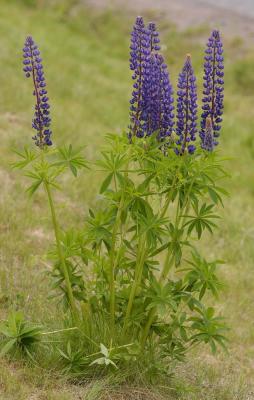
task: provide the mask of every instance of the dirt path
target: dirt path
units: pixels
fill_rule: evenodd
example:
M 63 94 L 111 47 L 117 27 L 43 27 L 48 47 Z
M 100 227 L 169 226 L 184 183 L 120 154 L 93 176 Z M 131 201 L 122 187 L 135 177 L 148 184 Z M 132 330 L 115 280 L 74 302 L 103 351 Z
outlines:
M 250 16 L 241 14 L 228 9 L 203 3 L 201 0 L 86 0 L 86 2 L 96 7 L 111 8 L 117 7 L 122 9 L 124 7 L 129 11 L 135 13 L 136 15 L 151 11 L 155 16 L 159 17 L 163 15 L 171 21 L 174 22 L 179 29 L 185 29 L 189 27 L 204 25 L 208 24 L 211 28 L 215 27 L 223 30 L 224 33 L 232 37 L 240 37 L 244 39 L 250 40 L 254 43 L 254 18 Z

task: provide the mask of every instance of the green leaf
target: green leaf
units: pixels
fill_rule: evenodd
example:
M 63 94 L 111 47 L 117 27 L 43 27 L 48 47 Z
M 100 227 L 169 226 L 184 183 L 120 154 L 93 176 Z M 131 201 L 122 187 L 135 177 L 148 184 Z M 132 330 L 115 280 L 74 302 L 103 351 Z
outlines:
M 100 194 L 104 193 L 107 189 L 111 182 L 114 174 L 112 173 L 110 173 L 105 179 L 102 184 L 100 190 Z
M 80 154 L 83 149 L 84 148 L 79 148 L 75 150 L 74 151 L 72 145 L 67 146 L 64 146 L 57 149 L 58 150 L 58 154 L 59 160 L 52 164 L 54 166 L 61 165 L 59 166 L 68 167 L 71 171 L 72 173 L 76 178 L 78 170 L 82 168 L 88 168 L 86 159 Z
M 100 345 L 100 350 L 102 354 L 106 357 L 109 357 L 109 352 L 105 345 L 104 346 L 101 342 Z
M 43 182 L 42 180 L 38 180 L 26 189 L 26 192 L 31 196 L 36 192 L 42 183 Z
M 17 342 L 17 339 L 15 338 L 13 339 L 8 340 L 8 341 L 2 348 L 0 352 L 0 355 L 1 357 L 8 353 L 13 348 Z
M 28 147 L 24 147 L 24 151 L 23 153 L 19 151 L 15 150 L 14 149 L 14 153 L 18 155 L 18 156 L 23 160 L 12 163 L 11 166 L 14 170 L 16 168 L 18 169 L 22 169 L 24 168 L 38 157 L 38 155 L 36 155 L 34 151 L 31 151 Z
M 155 250 L 154 250 L 148 255 L 151 257 L 153 257 L 157 255 L 166 249 L 170 246 L 171 242 L 166 242 L 165 244 Z

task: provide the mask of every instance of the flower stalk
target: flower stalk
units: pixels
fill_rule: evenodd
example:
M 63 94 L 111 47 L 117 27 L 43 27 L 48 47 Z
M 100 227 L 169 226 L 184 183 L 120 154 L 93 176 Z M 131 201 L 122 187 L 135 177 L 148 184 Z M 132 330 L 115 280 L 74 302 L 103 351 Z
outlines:
M 144 264 L 146 251 L 146 243 L 145 239 L 141 234 L 138 245 L 137 263 L 136 263 L 134 279 L 131 289 L 124 321 L 123 332 L 126 332 L 133 305 L 137 290 L 141 282 Z
M 112 245 L 110 251 L 110 263 L 109 280 L 110 302 L 110 323 L 111 333 L 114 337 L 115 321 L 115 270 L 117 258 L 116 255 L 116 250 L 117 236 L 118 232 L 121 222 L 121 217 L 122 211 L 124 204 L 124 192 L 122 192 L 122 193 L 119 206 L 117 212 L 114 226 L 112 234 Z
M 62 271 L 65 281 L 68 299 L 75 322 L 76 321 L 78 321 L 78 311 L 75 302 L 74 298 L 70 279 L 62 248 L 60 238 L 60 231 L 56 215 L 56 213 L 53 199 L 49 183 L 48 183 L 47 179 L 44 179 L 44 187 L 47 195 L 51 213 L 52 223 L 54 231 L 56 242 L 58 256 L 59 258 Z
M 32 126 L 36 133 L 33 139 L 35 141 L 35 145 L 38 146 L 41 152 L 41 160 L 44 165 L 44 151 L 46 147 L 52 145 L 50 125 L 51 121 L 50 114 L 50 106 L 48 101 L 45 78 L 43 68 L 42 61 L 38 47 L 30 35 L 26 39 L 23 50 L 23 70 L 27 78 L 32 77 L 34 89 L 33 94 L 35 97 L 35 112 L 32 122 Z M 50 208 L 52 221 L 56 242 L 58 256 L 60 263 L 66 286 L 67 296 L 75 322 L 78 321 L 78 310 L 77 310 L 73 294 L 71 283 L 60 240 L 60 231 L 56 216 L 55 208 L 51 191 L 50 184 L 47 178 L 47 174 L 43 174 L 43 183 L 45 191 L 47 195 Z

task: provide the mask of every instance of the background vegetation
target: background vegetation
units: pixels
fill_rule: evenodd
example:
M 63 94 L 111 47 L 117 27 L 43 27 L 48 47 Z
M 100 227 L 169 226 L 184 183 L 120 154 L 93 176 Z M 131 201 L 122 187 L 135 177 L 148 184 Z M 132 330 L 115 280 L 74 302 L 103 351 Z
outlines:
M 1 1 L 0 34 L 1 39 L 0 74 L 0 180 L 1 184 L 0 207 L 0 282 L 1 286 L 0 315 L 4 319 L 10 309 L 19 308 L 32 320 L 46 324 L 50 330 L 59 327 L 61 316 L 58 307 L 47 299 L 49 283 L 46 273 L 48 267 L 45 256 L 49 241 L 53 238 L 44 195 L 37 194 L 35 201 L 29 200 L 23 192 L 24 182 L 22 177 L 9 169 L 14 157 L 11 150 L 29 143 L 32 133 L 30 124 L 33 102 L 30 85 L 23 77 L 21 61 L 24 38 L 29 32 L 39 44 L 42 52 L 52 107 L 53 121 L 53 140 L 60 144 L 70 143 L 87 146 L 86 155 L 91 161 L 97 157 L 105 133 L 122 131 L 128 124 L 128 112 L 131 82 L 128 66 L 129 34 L 133 21 L 133 16 L 117 12 L 101 12 L 63 2 L 56 3 L 51 7 L 43 5 L 35 7 L 33 1 Z M 207 348 L 189 356 L 187 364 L 177 366 L 173 380 L 167 385 L 173 388 L 169 398 L 176 399 L 215 400 L 254 399 L 253 377 L 254 335 L 254 296 L 253 262 L 254 216 L 253 211 L 254 185 L 253 167 L 254 151 L 253 131 L 254 119 L 254 83 L 252 75 L 254 52 L 237 38 L 224 40 L 226 64 L 225 119 L 220 144 L 224 154 L 230 157 L 228 168 L 233 176 L 227 186 L 232 195 L 226 202 L 225 211 L 221 212 L 223 222 L 214 237 L 205 238 L 204 245 L 209 241 L 210 245 L 202 250 L 212 257 L 225 259 L 227 263 L 221 267 L 221 278 L 226 284 L 217 307 L 226 317 L 231 330 L 230 334 L 229 355 L 223 354 L 212 356 Z M 0 398 L 6 400 L 45 399 L 54 400 L 114 398 L 160 399 L 159 391 L 142 388 L 114 390 L 111 382 L 102 381 L 79 387 L 61 380 L 48 362 L 47 371 L 35 365 L 28 366 L 20 362 L 11 362 L 0 360 Z M 206 28 L 200 27 L 179 33 L 169 22 L 159 20 L 162 42 L 167 46 L 163 50 L 170 67 L 172 81 L 175 85 L 178 71 L 187 52 L 191 52 L 200 88 L 202 76 L 202 49 L 209 32 Z M 58 193 L 59 212 L 63 226 L 82 226 L 89 205 L 95 202 L 96 173 L 92 171 L 83 173 L 75 182 L 66 177 L 64 194 Z

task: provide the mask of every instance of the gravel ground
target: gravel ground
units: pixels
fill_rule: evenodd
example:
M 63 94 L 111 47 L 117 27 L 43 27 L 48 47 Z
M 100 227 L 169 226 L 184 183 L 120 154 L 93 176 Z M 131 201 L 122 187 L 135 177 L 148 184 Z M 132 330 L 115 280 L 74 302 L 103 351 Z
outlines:
M 212 5 L 211 0 L 82 0 L 93 6 L 101 8 L 123 8 L 136 14 L 151 12 L 157 17 L 163 16 L 174 22 L 179 29 L 185 29 L 190 27 L 208 24 L 212 28 L 216 27 L 223 30 L 224 34 L 234 37 L 240 37 L 248 40 L 253 41 L 254 37 L 254 24 L 253 7 L 248 14 L 245 7 L 245 14 L 225 7 Z M 239 6 L 234 8 L 239 11 Z M 228 5 L 231 0 L 227 0 Z M 235 0 L 233 4 L 237 4 Z M 242 2 L 238 0 L 238 4 Z

